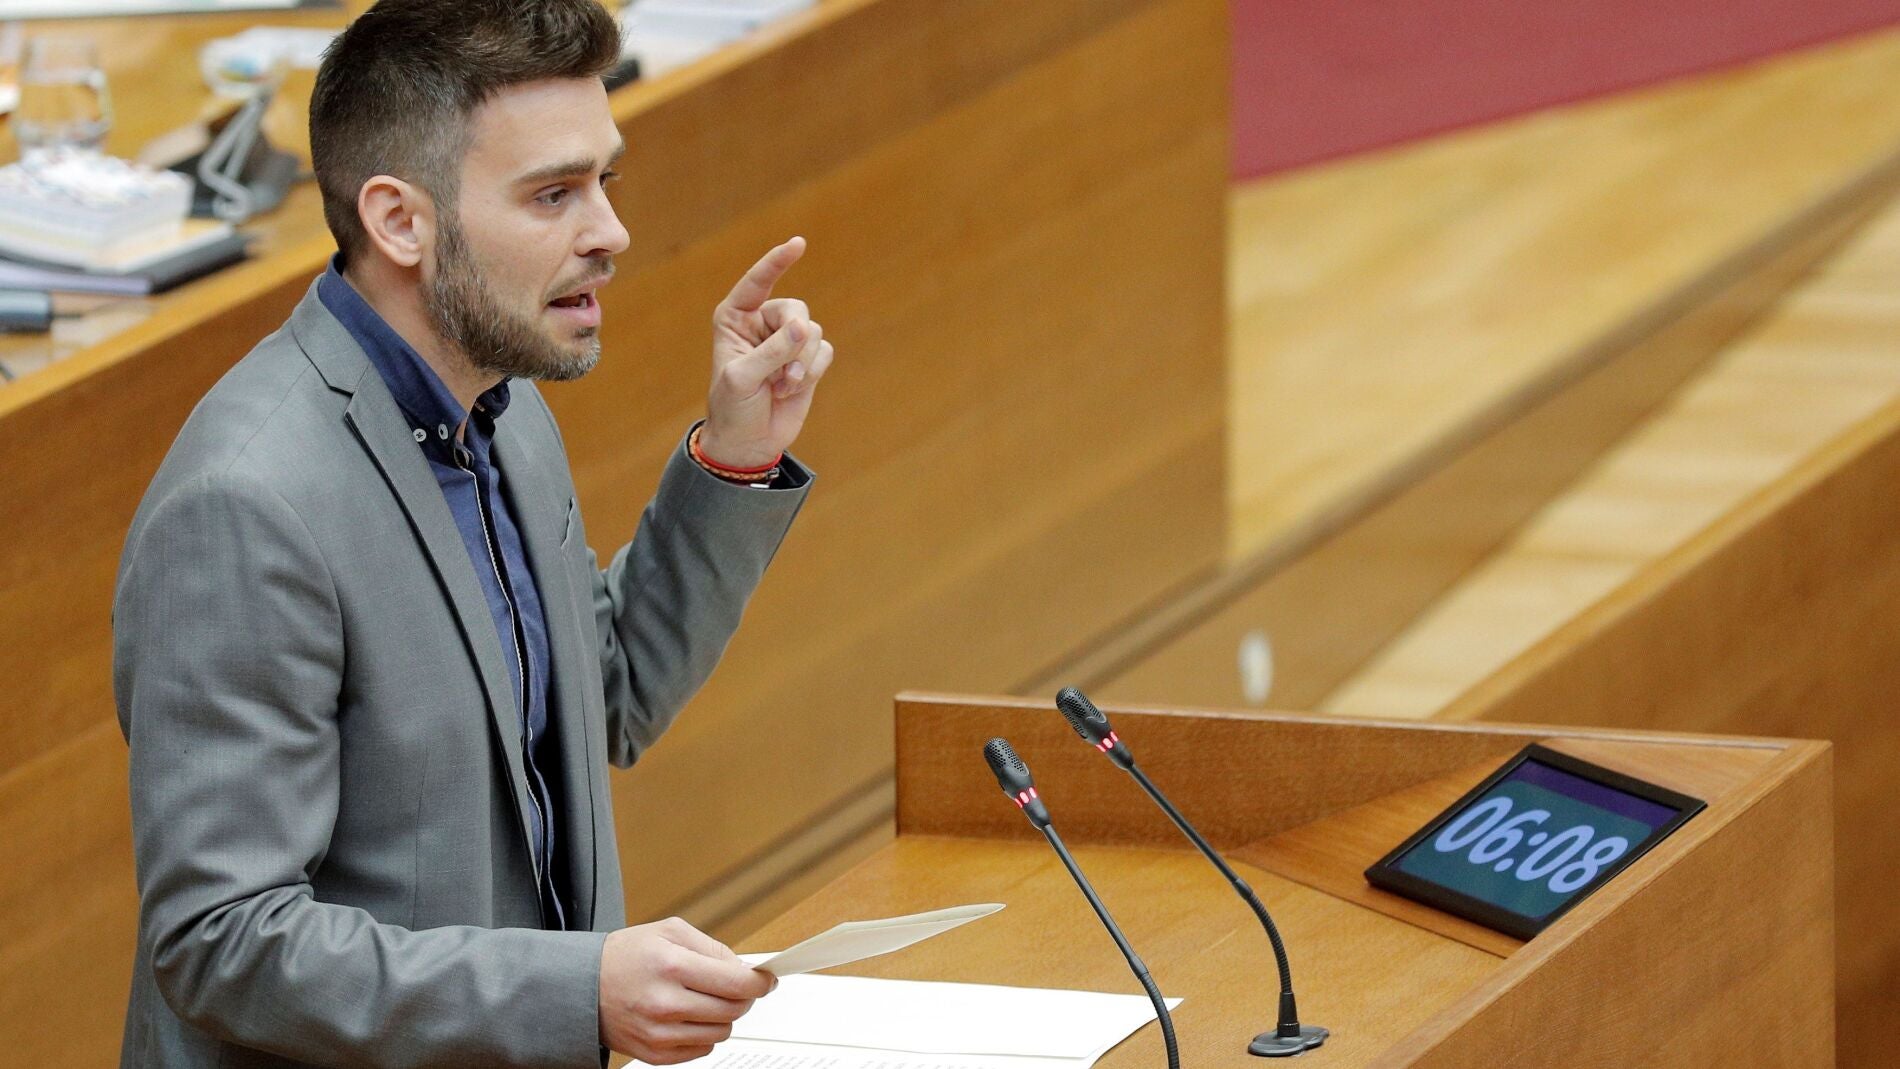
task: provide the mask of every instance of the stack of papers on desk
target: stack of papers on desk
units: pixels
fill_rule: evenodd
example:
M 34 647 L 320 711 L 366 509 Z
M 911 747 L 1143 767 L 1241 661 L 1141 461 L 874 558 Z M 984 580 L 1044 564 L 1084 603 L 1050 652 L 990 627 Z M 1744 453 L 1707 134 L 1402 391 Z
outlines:
M 90 18 L 107 16 L 218 12 L 260 9 L 290 9 L 302 6 L 321 7 L 340 6 L 330 0 L 0 0 L 0 19 Z
M 249 239 L 226 223 L 204 220 L 187 220 L 175 235 L 124 248 L 115 257 L 97 260 L 90 268 L 15 258 L 0 247 L 0 288 L 129 296 L 141 296 L 161 292 L 245 258 Z
M 734 1025 L 733 1037 L 691 1064 L 706 1069 L 1088 1069 L 1106 1052 L 1156 1016 L 1147 996 L 807 974 L 813 971 L 895 951 L 1001 910 L 1000 903 L 961 906 L 901 917 L 841 923 L 782 952 L 744 955 L 747 963 L 781 977 L 780 985 Z
M 692 61 L 783 18 L 812 7 L 817 0 L 635 0 L 621 15 L 624 51 L 639 58 L 643 75 L 648 77 Z
M 732 1038 L 692 1064 L 703 1069 L 1087 1069 L 1109 1050 L 1156 1016 L 1147 996 L 969 984 L 815 975 L 789 976 L 735 1025 Z

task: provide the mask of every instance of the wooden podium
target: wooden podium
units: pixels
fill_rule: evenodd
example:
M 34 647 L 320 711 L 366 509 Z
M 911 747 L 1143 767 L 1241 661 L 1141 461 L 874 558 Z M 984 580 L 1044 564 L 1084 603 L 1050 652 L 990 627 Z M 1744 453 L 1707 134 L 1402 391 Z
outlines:
M 1333 1037 L 1299 1064 L 1345 1066 L 1832 1066 L 1834 1055 L 1831 757 L 1826 742 L 1522 726 L 1379 722 L 1310 716 L 1108 708 L 1140 764 L 1261 894 L 1287 941 L 1303 1021 L 1332 1029 Z M 860 975 L 1139 992 L 1139 986 L 1054 854 L 998 789 L 980 754 L 988 737 L 1006 736 L 1029 765 L 1058 828 L 1166 995 L 1185 999 L 1174 1015 L 1184 1067 L 1262 1066 L 1245 1044 L 1273 1025 L 1278 990 L 1269 943 L 1249 910 L 1120 770 L 1080 741 L 1050 705 L 1018 699 L 903 694 L 896 702 L 897 839 L 741 943 L 742 951 L 783 948 L 837 922 L 982 901 L 1007 902 L 1004 912 L 902 952 L 839 970 Z M 1708 808 L 1532 940 L 1524 943 L 1367 886 L 1364 869 L 1531 741 L 1708 801 Z M 1166 1064 L 1158 1029 L 1148 1025 L 1098 1063 L 1106 1069 Z

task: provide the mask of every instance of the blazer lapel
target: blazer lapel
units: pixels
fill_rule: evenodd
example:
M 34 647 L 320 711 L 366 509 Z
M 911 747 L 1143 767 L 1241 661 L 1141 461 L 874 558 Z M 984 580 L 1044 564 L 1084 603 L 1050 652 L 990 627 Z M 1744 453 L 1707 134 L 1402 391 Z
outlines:
M 563 558 L 562 541 L 567 501 L 557 501 L 548 490 L 549 465 L 559 461 L 538 454 L 505 413 L 497 423 L 494 448 L 504 490 L 521 533 L 546 617 L 553 687 L 549 712 L 560 753 L 562 807 L 566 816 L 563 842 L 576 914 L 576 927 L 591 928 L 595 907 L 596 849 L 594 761 L 585 711 L 584 682 L 588 677 L 584 658 L 597 656 L 594 644 L 579 631 L 579 616 L 572 609 L 576 596 Z M 590 619 L 592 606 L 581 608 Z
M 524 846 L 532 841 L 532 804 L 527 792 L 520 723 L 511 675 L 471 559 L 441 490 L 399 407 L 349 332 L 322 305 L 313 287 L 293 314 L 290 325 L 307 355 L 332 387 L 352 395 L 344 417 L 375 462 L 405 512 L 451 606 L 485 692 L 493 730 L 503 752 Z

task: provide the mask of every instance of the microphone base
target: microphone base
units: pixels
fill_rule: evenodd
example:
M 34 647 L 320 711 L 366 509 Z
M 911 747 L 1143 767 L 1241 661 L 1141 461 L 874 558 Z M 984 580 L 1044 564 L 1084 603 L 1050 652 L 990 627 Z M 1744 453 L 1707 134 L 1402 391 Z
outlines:
M 1323 1044 L 1330 1034 L 1327 1029 L 1316 1026 L 1301 1026 L 1299 1036 L 1282 1036 L 1273 1031 L 1263 1033 L 1255 1037 L 1247 1049 L 1250 1054 L 1265 1057 L 1286 1057 L 1298 1055 Z

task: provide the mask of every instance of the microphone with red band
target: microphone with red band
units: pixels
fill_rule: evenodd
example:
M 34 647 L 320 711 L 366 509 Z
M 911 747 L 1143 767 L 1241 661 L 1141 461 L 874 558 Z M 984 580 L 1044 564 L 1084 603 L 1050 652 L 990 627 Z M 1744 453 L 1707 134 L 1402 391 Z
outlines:
M 1057 696 L 1057 708 L 1079 736 L 1131 775 L 1177 827 L 1227 879 L 1260 920 L 1270 940 L 1275 955 L 1280 981 L 1279 1015 L 1275 1030 L 1255 1036 L 1247 1049 L 1253 1054 L 1270 1057 L 1292 1056 L 1322 1045 L 1331 1033 L 1325 1028 L 1300 1024 L 1287 954 L 1279 931 L 1258 896 L 1137 766 L 1130 750 L 1111 727 L 1106 716 L 1075 687 L 1064 687 Z
M 1169 1069 L 1179 1069 L 1178 1051 L 1172 1021 L 1165 1001 L 1143 962 L 1130 945 L 1057 833 L 1045 804 L 1038 796 L 1028 768 L 1005 739 L 992 737 L 984 747 L 984 757 L 1004 792 L 1044 834 L 1106 928 L 1150 998 L 1162 1030 Z
M 1003 790 L 1036 827 L 1042 829 L 1050 827 L 1051 818 L 1045 804 L 1040 800 L 1027 767 L 1015 753 L 1006 740 L 994 737 L 986 744 L 984 752 L 985 758 Z

